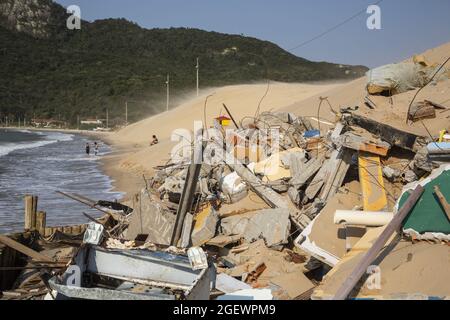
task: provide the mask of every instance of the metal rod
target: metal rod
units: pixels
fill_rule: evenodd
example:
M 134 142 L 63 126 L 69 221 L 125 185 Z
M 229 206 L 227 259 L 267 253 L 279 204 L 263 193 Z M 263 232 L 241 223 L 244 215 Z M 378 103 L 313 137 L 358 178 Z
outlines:
M 233 117 L 231 113 L 225 104 L 223 102 L 223 105 L 227 113 L 230 117 L 237 129 L 239 129 L 239 127 L 237 123 Z
M 55 192 L 71 199 L 86 205 L 92 208 L 109 215 L 113 217 L 112 213 L 99 207 L 95 202 L 96 201 L 88 200 L 87 198 L 77 195 L 73 194 L 73 195 L 65 193 L 60 191 L 57 191 Z
M 394 232 L 400 228 L 403 221 L 414 207 L 424 192 L 426 190 L 419 184 L 409 197 L 405 204 L 402 207 L 394 216 L 394 217 L 381 234 L 372 246 L 362 258 L 349 276 L 337 291 L 332 300 L 345 300 L 364 274 L 366 273 L 367 269 L 376 258 Z

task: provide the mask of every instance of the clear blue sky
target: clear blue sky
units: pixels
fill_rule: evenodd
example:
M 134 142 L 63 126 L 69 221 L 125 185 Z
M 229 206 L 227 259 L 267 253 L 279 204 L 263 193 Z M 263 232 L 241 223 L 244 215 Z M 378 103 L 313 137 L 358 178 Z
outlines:
M 107 18 L 125 18 L 147 28 L 188 27 L 233 34 L 242 34 L 273 42 L 287 50 L 319 34 L 349 18 L 378 0 L 154 0 L 56 0 L 65 7 L 72 4 L 79 5 L 83 19 L 90 21 Z M 310 44 L 291 52 L 299 56 L 316 61 L 325 61 L 349 64 L 361 64 L 371 67 L 401 60 L 414 54 L 450 41 L 450 0 L 385 0 L 380 4 L 382 16 L 382 30 L 367 30 L 366 21 L 369 15 L 365 13 Z

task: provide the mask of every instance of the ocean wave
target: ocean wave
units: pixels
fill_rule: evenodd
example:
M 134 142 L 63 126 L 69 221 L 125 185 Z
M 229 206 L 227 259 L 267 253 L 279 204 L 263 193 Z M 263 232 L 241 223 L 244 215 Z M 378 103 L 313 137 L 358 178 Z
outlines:
M 62 133 L 56 132 L 47 134 L 40 132 L 37 133 L 41 135 L 45 135 L 45 140 L 35 141 L 31 142 L 11 143 L 7 143 L 0 146 L 0 157 L 7 155 L 12 152 L 17 150 L 30 149 L 38 148 L 44 146 L 55 143 L 60 142 L 73 141 L 73 135 L 69 134 Z
M 23 129 L 13 129 L 12 131 L 23 133 L 34 133 L 30 131 L 31 130 Z

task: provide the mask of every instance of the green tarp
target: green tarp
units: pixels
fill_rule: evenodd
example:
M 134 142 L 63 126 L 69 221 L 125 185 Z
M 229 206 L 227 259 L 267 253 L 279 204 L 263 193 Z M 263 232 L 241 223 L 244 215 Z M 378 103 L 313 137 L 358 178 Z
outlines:
M 433 233 L 437 233 L 450 234 L 450 222 L 436 195 L 434 193 L 434 186 L 438 185 L 445 198 L 450 202 L 450 170 L 446 170 L 437 177 L 424 186 L 425 191 L 421 198 L 406 219 L 405 218 L 403 229 L 411 229 L 421 234 L 428 232 Z M 399 209 L 403 206 L 410 194 L 406 192 L 401 196 L 399 204 Z

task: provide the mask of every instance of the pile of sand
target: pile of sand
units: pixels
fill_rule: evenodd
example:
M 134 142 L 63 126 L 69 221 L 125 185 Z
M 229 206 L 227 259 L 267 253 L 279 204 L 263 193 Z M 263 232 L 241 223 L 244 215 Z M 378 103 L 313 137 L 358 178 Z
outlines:
M 119 150 L 113 158 L 107 159 L 105 168 L 108 173 L 119 180 L 116 186 L 119 190 L 137 191 L 143 182 L 142 174 L 153 174 L 153 168 L 170 160 L 170 152 L 178 142 L 170 140 L 174 130 L 180 128 L 193 131 L 194 121 L 202 121 L 206 117 L 207 125 L 211 127 L 213 118 L 227 113 L 221 104 L 225 103 L 238 121 L 243 118 L 254 116 L 258 106 L 267 89 L 267 84 L 229 86 L 210 90 L 203 96 L 189 100 L 170 111 L 159 114 L 129 126 L 112 135 L 110 140 Z M 319 97 L 327 97 L 336 112 L 343 106 L 349 107 L 360 106 L 358 113 L 404 130 L 427 136 L 428 132 L 420 122 L 413 124 L 406 124 L 406 116 L 409 104 L 416 91 L 410 91 L 391 97 L 372 97 L 378 108 L 372 110 L 364 105 L 366 78 L 364 77 L 350 82 L 337 84 L 299 84 L 271 83 L 267 94 L 261 104 L 261 111 L 277 110 L 293 112 L 298 115 L 316 119 L 318 115 Z M 417 96 L 417 101 L 427 99 L 446 105 L 450 105 L 450 79 L 427 87 Z M 438 112 L 437 118 L 423 121 L 431 135 L 436 135 L 441 130 L 446 129 L 450 130 L 450 112 L 442 113 Z M 429 62 L 440 63 L 448 57 L 450 50 L 450 43 L 422 53 Z M 319 115 L 321 120 L 334 123 L 335 115 L 324 102 Z M 160 144 L 150 147 L 149 143 L 153 134 L 158 136 Z M 205 112 L 205 99 L 210 94 L 214 94 L 209 97 Z M 313 120 L 313 124 L 317 126 L 317 122 Z
M 131 125 L 111 135 L 108 141 L 114 145 L 118 151 L 112 156 L 105 160 L 105 169 L 109 175 L 113 176 L 116 180 L 115 187 L 120 190 L 126 190 L 130 193 L 138 190 L 138 184 L 142 188 L 142 174 L 151 175 L 154 167 L 163 164 L 170 160 L 170 152 L 179 142 L 170 140 L 174 129 L 186 129 L 193 132 L 194 121 L 204 121 L 205 114 L 208 127 L 212 125 L 212 119 L 218 116 L 227 114 L 222 104 L 225 103 L 237 120 L 247 117 L 254 116 L 262 97 L 265 96 L 261 104 L 260 111 L 276 110 L 281 106 L 285 106 L 340 86 L 343 84 L 292 84 L 271 82 L 267 93 L 267 84 L 238 85 L 225 87 L 209 90 L 207 94 L 190 100 L 169 111 L 154 116 Z M 149 145 L 153 134 L 157 135 L 160 143 L 154 146 Z M 206 97 L 210 95 L 206 108 L 206 113 L 204 113 Z

